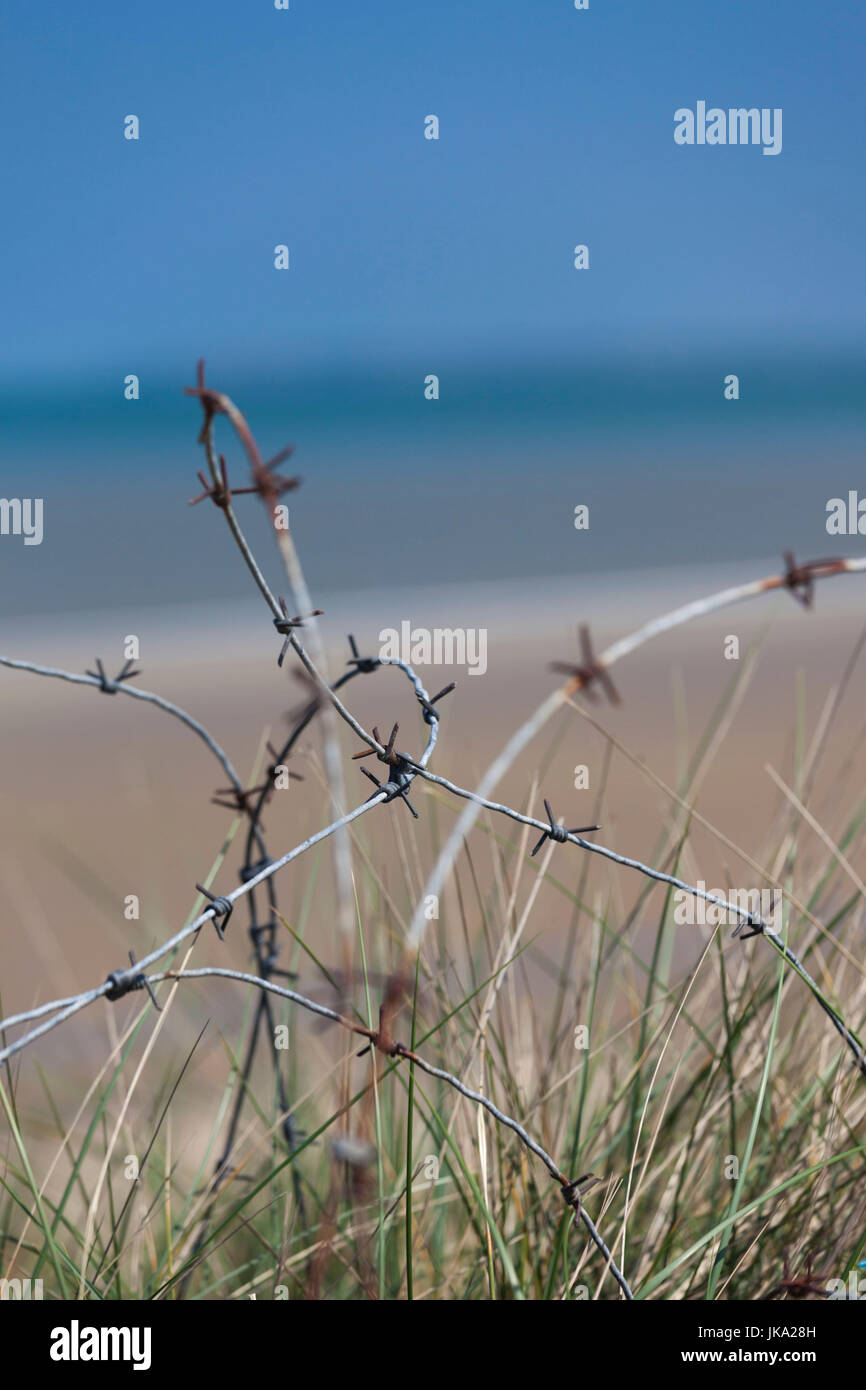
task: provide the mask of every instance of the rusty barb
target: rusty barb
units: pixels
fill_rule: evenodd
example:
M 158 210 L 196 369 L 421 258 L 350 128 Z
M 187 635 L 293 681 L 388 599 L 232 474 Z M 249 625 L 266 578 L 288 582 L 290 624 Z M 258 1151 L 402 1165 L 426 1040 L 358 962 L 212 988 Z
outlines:
M 844 571 L 845 561 L 835 557 L 811 560 L 798 565 L 793 552 L 787 549 L 782 555 L 786 566 L 784 576 L 776 583 L 789 589 L 795 599 L 806 609 L 812 608 L 814 600 L 814 579 Z
M 581 653 L 581 662 L 577 664 L 555 662 L 550 665 L 551 670 L 570 676 L 575 683 L 575 689 L 583 691 L 589 699 L 594 701 L 597 697 L 597 692 L 592 688 L 597 682 L 613 705 L 619 705 L 622 701 L 608 672 L 594 654 L 588 625 L 583 624 L 578 627 L 578 635 Z
M 444 697 L 453 691 L 456 687 L 456 682 L 451 682 L 434 696 L 427 698 L 416 689 L 416 696 L 422 707 L 424 721 L 429 725 L 439 720 L 441 716 L 435 706 Z
M 561 1179 L 561 1192 L 567 1206 L 573 1208 L 575 1219 L 579 1218 L 581 1210 L 581 1198 L 602 1181 L 594 1173 L 588 1173 L 572 1181 Z
M 408 760 L 393 749 L 399 726 L 395 721 L 386 745 L 376 725 L 372 726 L 372 733 L 377 743 L 383 745 L 385 752 L 381 752 L 374 748 L 368 748 L 351 756 L 353 760 L 357 760 L 374 755 L 381 761 L 393 767 L 405 764 Z
M 223 413 L 229 418 L 245 449 L 252 469 L 253 485 L 240 489 L 234 489 L 234 493 L 256 493 L 264 499 L 273 511 L 281 494 L 300 487 L 300 477 L 284 478 L 275 471 L 294 451 L 294 446 L 286 446 L 268 461 L 263 461 L 254 438 L 244 417 L 227 396 L 206 386 L 204 360 L 200 358 L 197 368 L 197 387 L 185 388 L 185 394 L 198 398 L 202 406 L 204 419 L 197 442 L 208 445 L 214 417 Z M 218 486 L 210 486 L 199 473 L 205 491 L 195 502 L 209 495 L 219 507 L 227 508 L 232 493 L 228 486 L 224 462 L 221 456 L 220 461 L 222 480 Z
M 199 495 L 190 500 L 189 505 L 195 505 L 208 497 L 219 507 L 224 510 L 228 507 L 233 496 L 256 493 L 260 490 L 255 485 L 237 488 L 231 488 L 228 481 L 226 460 L 224 455 L 220 454 L 219 459 L 220 480 L 214 484 L 209 483 L 201 470 L 196 471 L 203 490 Z
M 551 827 L 543 832 L 531 853 L 531 857 L 535 856 L 547 840 L 562 843 L 566 843 L 570 835 L 579 835 L 598 830 L 602 827 L 598 824 L 572 828 L 567 828 L 558 824 L 555 819 L 549 802 L 545 798 L 544 807 Z
M 85 674 L 100 682 L 100 688 L 104 693 L 113 695 L 117 693 L 118 686 L 123 682 L 134 678 L 142 674 L 141 670 L 130 669 L 135 663 L 131 660 L 127 660 L 117 675 L 113 679 L 107 678 L 101 658 L 95 658 L 96 671 L 86 670 Z
M 184 394 L 198 398 L 202 406 L 204 417 L 202 428 L 198 437 L 198 443 L 205 444 L 214 417 L 219 414 L 228 414 L 227 403 L 223 395 L 207 388 L 205 378 L 205 364 L 204 359 L 199 359 L 197 366 L 197 386 L 184 388 Z
M 764 1301 L 771 1300 L 782 1295 L 795 1299 L 812 1297 L 825 1299 L 829 1297 L 829 1275 L 813 1276 L 813 1256 L 811 1252 L 807 1253 L 801 1276 L 792 1276 L 787 1251 L 783 1255 L 783 1278 L 763 1296 Z
M 350 1023 L 352 1030 L 369 1039 L 369 1043 L 356 1055 L 361 1057 L 373 1049 L 387 1056 L 417 1060 L 415 1054 L 403 1044 L 394 1039 L 392 1030 L 395 1017 L 406 995 L 408 987 L 407 977 L 400 971 L 389 978 L 384 998 L 379 1011 L 379 1026 L 377 1030 L 372 1030 L 354 1022 Z

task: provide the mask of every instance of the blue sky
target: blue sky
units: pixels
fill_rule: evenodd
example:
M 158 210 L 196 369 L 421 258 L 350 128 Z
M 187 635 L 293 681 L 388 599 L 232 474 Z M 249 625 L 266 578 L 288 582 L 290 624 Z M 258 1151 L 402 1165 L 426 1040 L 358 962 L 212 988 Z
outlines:
M 213 541 L 213 516 L 185 504 L 195 491 L 197 406 L 181 394 L 204 354 L 210 379 L 246 408 L 266 453 L 292 440 L 304 484 L 293 505 L 313 589 L 389 582 L 392 551 L 373 544 L 384 528 L 379 498 L 426 522 L 399 532 L 416 582 L 592 572 L 629 564 L 698 563 L 713 547 L 730 558 L 851 548 L 825 535 L 825 500 L 859 485 L 865 421 L 863 73 L 866 21 L 861 3 L 592 0 L 584 13 L 569 0 L 297 0 L 283 13 L 268 0 L 153 0 L 123 7 L 42 2 L 4 15 L 0 123 L 5 136 L 0 350 L 1 494 L 46 493 L 46 545 L 5 544 L 0 612 L 237 594 L 242 580 Z M 759 147 L 681 147 L 674 142 L 675 110 L 701 102 L 783 110 L 783 152 L 766 158 Z M 576 540 L 574 503 L 592 503 L 593 529 Z M 130 405 L 122 395 L 127 373 L 140 375 L 141 399 Z M 723 379 L 740 373 L 742 399 L 725 402 Z M 245 471 L 234 442 L 223 433 L 233 478 Z M 291 270 L 274 270 L 274 245 L 290 246 Z M 441 400 L 424 400 L 423 380 L 441 375 Z M 573 269 L 575 244 L 590 246 L 590 270 Z M 128 114 L 142 123 L 138 142 L 122 138 Z M 424 118 L 439 117 L 440 140 L 424 140 Z
M 52 0 L 5 13 L 0 101 L 4 138 L 3 372 L 188 371 L 201 351 L 222 369 L 421 359 L 439 352 L 478 360 L 699 354 L 720 348 L 846 350 L 862 323 L 864 214 L 862 68 L 866 23 L 862 4 L 730 0 L 724 5 L 591 1 L 588 12 L 575 12 L 570 0 L 292 0 L 289 12 L 276 12 L 268 0 L 198 0 L 76 7 Z M 784 152 L 773 159 L 752 148 L 680 149 L 673 142 L 673 112 L 702 98 L 719 105 L 783 107 Z M 273 270 L 273 246 L 288 243 L 293 266 L 286 274 Z M 129 112 L 141 117 L 141 140 L 124 141 L 121 124 Z M 571 247 L 590 245 L 591 271 L 572 269 Z M 423 118 L 434 112 L 442 122 L 439 142 L 423 139 Z

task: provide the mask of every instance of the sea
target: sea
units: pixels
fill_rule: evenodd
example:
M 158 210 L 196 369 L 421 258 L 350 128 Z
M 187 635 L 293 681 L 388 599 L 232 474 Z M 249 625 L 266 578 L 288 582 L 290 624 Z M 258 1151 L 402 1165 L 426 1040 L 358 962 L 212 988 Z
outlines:
M 435 379 L 416 362 L 322 367 L 305 371 L 242 367 L 208 376 L 243 410 L 266 458 L 292 443 L 295 451 L 281 471 L 302 480 L 284 499 L 315 603 L 325 595 L 437 591 L 477 585 L 519 596 L 524 581 L 544 601 L 598 576 L 717 564 L 733 566 L 791 550 L 802 558 L 860 552 L 861 537 L 827 535 L 827 504 L 858 489 L 866 498 L 866 357 L 785 356 L 781 349 L 772 358 L 726 355 L 642 360 L 443 363 Z M 0 534 L 0 623 L 36 623 L 102 610 L 178 609 L 184 605 L 231 605 L 248 597 L 250 579 L 211 502 L 188 505 L 201 490 L 200 404 L 183 391 L 196 380 L 193 362 L 187 370 L 143 372 L 131 399 L 126 365 L 0 384 L 0 499 L 42 499 L 41 543 L 26 545 L 24 535 Z M 237 513 L 277 593 L 286 587 L 257 497 L 237 497 Z M 226 420 L 218 421 L 217 440 L 235 487 L 249 483 L 247 459 Z

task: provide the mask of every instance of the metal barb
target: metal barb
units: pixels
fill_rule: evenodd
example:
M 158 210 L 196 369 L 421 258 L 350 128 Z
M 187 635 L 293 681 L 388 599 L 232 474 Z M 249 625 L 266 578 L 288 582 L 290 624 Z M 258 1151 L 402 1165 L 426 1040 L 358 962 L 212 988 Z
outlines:
M 787 550 L 782 553 L 785 564 L 784 586 L 789 589 L 793 596 L 805 609 L 813 608 L 815 578 L 829 569 L 832 573 L 844 563 L 837 557 L 832 557 L 810 560 L 797 565 L 793 551 Z
M 814 579 L 808 564 L 797 566 L 793 551 L 785 550 L 782 555 L 785 562 L 785 584 L 797 602 L 807 609 L 812 608 L 814 596 Z
M 600 825 L 594 825 L 572 828 L 567 828 L 559 825 L 556 821 L 549 802 L 545 799 L 544 804 L 548 819 L 550 828 L 543 832 L 531 853 L 531 857 L 535 856 L 542 847 L 545 842 L 549 839 L 558 843 L 566 843 L 569 835 L 577 835 L 600 829 Z
M 391 801 L 398 797 L 402 799 L 414 818 L 420 819 L 419 815 L 408 799 L 408 791 L 413 777 L 403 770 L 395 770 L 391 778 L 384 784 L 364 767 L 359 770 L 373 782 L 378 790 L 368 800 L 372 799 L 381 792 L 386 792 L 386 803 Z
M 214 415 L 226 413 L 219 394 L 208 389 L 205 383 L 205 366 L 204 359 L 199 359 L 197 366 L 197 387 L 184 388 L 184 394 L 198 398 L 202 406 L 204 417 L 202 428 L 198 437 L 198 443 L 205 444 Z
M 101 692 L 113 695 L 117 693 L 117 687 L 123 682 L 134 678 L 142 674 L 141 670 L 132 670 L 134 663 L 131 659 L 126 660 L 119 673 L 112 679 L 107 677 L 102 661 L 99 657 L 95 658 L 96 671 L 87 670 L 85 674 L 100 682 Z
M 225 939 L 225 930 L 234 907 L 233 901 L 226 897 L 213 895 L 210 891 L 198 883 L 196 883 L 197 890 L 208 899 L 214 911 L 213 923 L 218 936 L 221 941 Z
M 580 1217 L 582 1208 L 581 1201 L 583 1195 L 599 1184 L 601 1180 L 592 1173 L 588 1173 L 575 1180 L 562 1183 L 561 1189 L 562 1195 L 567 1205 L 573 1209 L 576 1219 Z
M 266 745 L 267 749 L 271 756 L 272 762 L 267 768 L 269 791 L 274 791 L 273 784 L 279 767 L 285 767 L 290 780 L 305 781 L 304 776 L 291 770 L 286 767 L 286 761 L 291 754 L 281 755 L 269 739 Z
M 253 807 L 249 804 L 252 798 L 265 792 L 265 800 L 268 794 L 274 789 L 270 782 L 265 782 L 259 786 L 246 789 L 235 787 L 217 789 L 215 795 L 211 797 L 211 803 L 225 809 L 237 811 L 244 814 L 253 814 Z
M 254 472 L 255 483 L 244 491 L 256 493 L 273 506 L 278 498 L 286 492 L 297 489 L 301 484 L 302 479 L 298 476 L 286 478 L 276 472 L 277 467 L 294 453 L 294 444 L 283 448 L 268 461 L 258 465 Z
M 453 691 L 456 687 L 456 682 L 452 682 L 430 698 L 424 696 L 416 689 L 416 695 L 423 710 L 423 717 L 426 723 L 431 724 L 441 718 L 439 712 L 435 707 L 438 701 Z
M 111 987 L 105 994 L 105 998 L 113 1002 L 125 997 L 128 993 L 142 989 L 146 990 L 155 1009 L 161 1013 L 161 1007 L 157 1001 L 150 982 L 146 975 L 140 972 L 135 975 L 130 975 L 124 971 L 116 971 L 109 974 L 106 981 Z M 128 953 L 131 967 L 136 965 L 136 958 L 134 953 L 131 949 Z
M 352 656 L 347 662 L 347 665 L 353 666 L 360 672 L 367 674 L 374 672 L 381 664 L 380 659 L 375 657 L 368 657 L 364 658 L 360 657 L 359 652 L 354 636 L 349 633 L 348 640 Z
M 353 761 L 374 755 L 382 762 L 394 767 L 406 768 L 409 762 L 405 757 L 394 750 L 394 743 L 399 726 L 395 721 L 386 745 L 382 738 L 376 725 L 372 727 L 373 736 L 377 742 L 384 747 L 384 753 L 372 748 L 368 748 L 351 756 Z
M 286 601 L 281 595 L 279 601 L 283 616 L 282 618 L 274 618 L 273 622 L 277 632 L 284 636 L 284 642 L 278 658 L 278 666 L 282 666 L 287 651 L 290 645 L 293 628 L 303 627 L 305 619 L 299 615 L 289 619 Z M 308 616 L 315 617 L 323 615 L 323 610 L 315 610 Z
M 764 924 L 753 921 L 752 917 L 748 917 L 736 925 L 731 934 L 732 936 L 744 941 L 763 934 L 764 932 Z M 750 930 L 744 930 L 748 927 Z
M 581 652 L 581 662 L 577 664 L 557 662 L 551 663 L 550 669 L 570 676 L 580 682 L 580 688 L 590 700 L 594 701 L 597 697 L 597 692 L 592 688 L 595 683 L 599 684 L 613 705 L 621 705 L 621 699 L 608 672 L 594 654 L 588 625 L 583 624 L 578 627 L 578 634 Z

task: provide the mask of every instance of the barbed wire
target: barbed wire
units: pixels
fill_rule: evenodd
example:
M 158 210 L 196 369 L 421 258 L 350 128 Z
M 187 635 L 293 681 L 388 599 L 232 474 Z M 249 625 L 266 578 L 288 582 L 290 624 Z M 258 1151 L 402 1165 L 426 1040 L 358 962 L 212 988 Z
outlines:
M 604 845 L 586 840 L 576 833 L 560 827 L 554 827 L 505 805 L 488 800 L 428 771 L 418 768 L 420 776 L 483 808 L 506 816 L 515 821 L 541 830 L 546 838 L 552 838 L 562 843 L 571 843 L 620 865 L 637 871 L 649 878 L 668 885 L 709 903 L 741 919 L 733 932 L 745 940 L 752 936 L 764 936 L 793 967 L 808 986 L 819 1004 L 851 1050 L 861 1072 L 866 1076 L 866 1056 L 863 1045 L 826 999 L 802 962 L 777 932 L 760 915 L 715 894 L 688 883 L 684 880 L 612 850 Z M 744 927 L 752 928 L 747 934 L 743 932 Z
M 112 973 L 113 985 L 108 981 L 97 989 L 0 1020 L 0 1031 L 84 1000 L 88 1004 L 113 989 L 131 988 L 145 968 L 173 950 L 210 920 L 219 921 L 226 909 L 306 851 L 343 826 L 347 826 L 373 806 L 401 795 L 404 789 L 398 781 L 382 784 L 372 797 L 340 819 L 311 836 L 278 859 L 263 865 L 235 890 L 222 898 L 137 964 Z M 826 1002 L 800 960 L 758 913 L 753 913 L 739 903 L 716 895 L 638 860 L 562 828 L 553 838 L 571 844 L 708 902 L 740 919 L 739 932 L 744 925 L 753 929 L 750 934 L 766 936 L 800 974 L 834 1022 L 864 1069 L 863 1046 Z M 425 763 L 435 747 L 438 718 L 433 719 L 425 752 L 417 761 L 400 754 L 398 758 L 410 771 L 470 802 L 473 807 L 488 809 L 551 836 L 551 825 L 506 805 L 492 801 L 428 770 Z M 74 674 L 0 657 L 0 664 L 35 673 L 76 681 Z M 219 747 L 202 726 L 180 709 L 156 697 L 152 700 L 200 732 L 215 751 Z M 422 701 L 430 700 L 415 671 L 406 663 L 383 659 L 378 664 L 396 666 L 407 674 Z M 47 1030 L 43 1028 L 0 1051 L 0 1063 Z M 366 740 L 387 759 L 387 747 L 370 735 Z M 126 686 L 126 692 L 148 698 L 150 692 L 137 692 Z M 261 810 L 267 794 L 264 790 L 256 814 Z M 85 677 L 81 683 L 99 686 Z
M 325 654 L 316 620 L 320 610 L 313 609 L 300 560 L 288 525 L 280 525 L 279 498 L 299 485 L 299 478 L 283 479 L 275 470 L 294 452 L 291 445 L 267 462 L 263 460 L 248 422 L 229 397 L 206 386 L 204 360 L 200 358 L 197 369 L 197 386 L 186 391 L 200 400 L 204 418 L 199 440 L 203 445 L 211 478 L 211 488 L 206 490 L 225 517 L 231 533 L 271 612 L 275 627 L 285 639 L 279 661 L 281 665 L 294 627 L 306 621 L 321 680 L 326 679 Z M 252 487 L 243 490 L 258 494 L 269 516 L 296 608 L 308 617 L 289 619 L 285 600 L 275 601 L 232 508 L 225 457 L 220 456 L 218 469 L 212 428 L 215 416 L 224 414 L 230 421 L 247 454 L 252 473 Z M 342 829 L 336 832 L 334 846 L 338 920 L 343 942 L 346 966 L 350 966 L 354 921 L 354 892 L 349 833 Z M 326 774 L 334 811 L 339 814 L 345 809 L 346 797 L 334 709 L 328 705 L 323 707 L 324 758 Z
M 173 716 L 198 735 L 215 756 L 235 789 L 242 791 L 242 784 L 238 775 L 225 752 L 205 727 L 187 712 L 158 694 L 134 686 L 112 682 L 89 673 L 83 674 L 70 672 L 0 655 L 0 665 L 7 667 L 61 680 L 70 683 L 89 686 L 104 693 L 119 694 L 152 704 Z M 98 658 L 96 663 L 101 666 Z M 127 674 L 123 679 L 128 680 Z
M 163 980 L 186 980 L 220 977 L 251 985 L 285 998 L 316 1015 L 323 1017 L 368 1040 L 372 1047 L 387 1057 L 415 1065 L 427 1074 L 449 1085 L 470 1101 L 483 1107 L 499 1123 L 512 1130 L 526 1147 L 544 1164 L 552 1178 L 559 1183 L 566 1203 L 573 1209 L 575 1222 L 581 1220 L 627 1300 L 633 1299 L 633 1293 L 626 1279 L 618 1267 L 609 1248 L 581 1202 L 581 1189 L 596 1176 L 591 1173 L 572 1181 L 564 1174 L 551 1156 L 524 1128 L 516 1119 L 499 1109 L 487 1096 L 470 1088 L 455 1075 L 430 1063 L 416 1052 L 391 1038 L 384 1015 L 380 1013 L 380 1029 L 374 1030 L 292 990 L 243 972 L 217 967 L 204 967 L 190 970 L 160 972 L 149 978 L 151 986 Z
M 575 694 L 591 686 L 609 667 L 653 638 L 695 619 L 754 597 L 785 587 L 796 593 L 796 585 L 840 574 L 866 571 L 866 558 L 818 561 L 795 566 L 787 551 L 788 563 L 786 572 L 729 588 L 679 607 L 649 622 L 611 646 L 589 665 L 555 663 L 555 669 L 569 671 L 570 679 L 543 702 L 513 735 L 487 770 L 471 798 L 473 805 L 467 806 L 443 848 L 415 910 L 409 936 L 409 949 L 413 951 L 420 945 L 426 923 L 423 908 L 425 897 L 440 890 L 466 835 L 483 807 L 488 805 L 488 796 L 520 753 L 558 710 Z M 581 635 L 588 646 L 588 629 L 582 628 Z
M 258 493 L 276 520 L 276 499 L 297 481 L 278 477 L 274 470 L 287 451 L 265 465 L 248 425 L 229 398 L 206 388 L 201 364 L 197 394 L 206 415 L 201 435 L 212 479 L 203 492 L 224 512 L 231 533 L 270 612 L 276 632 L 284 639 L 279 662 L 290 648 L 300 662 L 314 693 L 276 759 L 283 764 L 301 731 L 320 710 L 343 720 L 387 769 L 385 782 L 360 769 L 376 784 L 371 796 L 351 810 L 341 810 L 343 778 L 334 776 L 333 749 L 338 747 L 333 726 L 326 734 L 326 761 L 333 806 L 342 812 L 327 825 L 274 860 L 267 857 L 259 819 L 273 785 L 245 790 L 226 753 L 199 721 L 159 695 L 130 686 L 129 661 L 112 681 L 97 660 L 98 673 L 77 674 L 1 656 L 2 666 L 130 696 L 155 705 L 184 723 L 209 747 L 228 777 L 240 811 L 250 816 L 242 883 L 227 895 L 214 896 L 202 912 L 144 958 L 113 972 L 97 987 L 0 1019 L 0 1032 L 40 1019 L 45 1020 L 0 1050 L 1 1064 L 101 997 L 113 1002 L 133 991 L 152 988 L 162 980 L 224 976 L 285 998 L 367 1038 L 372 1049 L 396 1060 L 405 1060 L 449 1085 L 515 1133 L 555 1179 L 627 1298 L 633 1294 L 596 1227 L 582 1207 L 579 1190 L 587 1179 L 570 1180 L 519 1123 L 450 1072 L 434 1066 L 391 1037 L 391 1026 L 401 991 L 405 991 L 406 963 L 420 952 L 426 921 L 424 902 L 441 891 L 468 833 L 483 808 L 540 830 L 544 839 L 571 844 L 734 913 L 738 925 L 734 932 L 764 936 L 802 978 L 866 1074 L 864 1046 L 824 996 L 797 956 L 759 914 L 562 827 L 549 811 L 546 823 L 489 798 L 489 793 L 542 726 L 579 691 L 594 699 L 599 688 L 615 704 L 621 699 L 608 674 L 609 667 L 651 639 L 691 620 L 775 589 L 787 588 L 804 607 L 812 607 L 815 580 L 866 570 L 866 559 L 817 560 L 798 565 L 786 551 L 786 571 L 686 604 L 644 625 L 596 657 L 587 627 L 579 628 L 580 661 L 554 665 L 569 677 L 514 733 L 472 792 L 430 771 L 428 764 L 437 745 L 440 719 L 436 704 L 454 685 L 431 697 L 410 664 L 389 658 L 361 657 L 351 637 L 350 670 L 331 683 L 321 669 L 323 651 L 317 628 L 312 656 L 297 637 L 297 629 L 316 622 L 292 540 L 280 546 L 301 615 L 290 619 L 285 602 L 272 593 L 234 513 L 224 457 L 217 463 L 212 436 L 213 416 L 226 413 L 246 450 L 252 468 L 253 486 L 233 491 Z M 441 850 L 416 907 L 405 942 L 402 965 L 394 972 L 381 1008 L 379 1030 L 372 1030 L 276 982 L 274 875 L 305 852 L 331 836 L 344 837 L 344 852 L 336 858 L 338 886 L 345 878 L 349 826 L 376 806 L 402 799 L 415 816 L 407 793 L 416 777 L 436 785 L 467 802 Z M 412 683 L 428 732 L 426 745 L 417 759 L 395 750 L 396 724 L 387 743 L 362 726 L 336 693 L 350 678 L 388 665 L 398 666 Z M 236 902 L 249 895 L 258 976 L 219 968 L 148 974 L 149 969 L 212 921 L 221 937 Z M 258 922 L 253 894 L 261 885 L 268 885 L 271 912 L 264 928 Z M 258 1010 L 243 1073 L 249 1076 L 265 1008 Z M 235 1108 L 218 1175 L 231 1151 L 240 1110 Z

